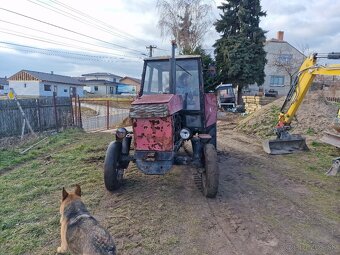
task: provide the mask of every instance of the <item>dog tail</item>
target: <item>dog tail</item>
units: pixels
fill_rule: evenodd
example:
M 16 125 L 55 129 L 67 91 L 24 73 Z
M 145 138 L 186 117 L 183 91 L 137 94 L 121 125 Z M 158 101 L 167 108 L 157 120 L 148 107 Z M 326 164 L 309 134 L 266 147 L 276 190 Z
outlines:
M 112 246 L 108 251 L 108 255 L 116 255 L 116 250 L 115 246 Z
M 108 233 L 104 233 L 107 235 L 102 236 L 104 235 L 96 236 L 93 240 L 94 246 L 95 246 L 97 251 L 100 251 L 101 254 L 116 255 L 116 248 L 114 243 L 111 237 Z M 106 232 L 105 230 L 104 232 Z

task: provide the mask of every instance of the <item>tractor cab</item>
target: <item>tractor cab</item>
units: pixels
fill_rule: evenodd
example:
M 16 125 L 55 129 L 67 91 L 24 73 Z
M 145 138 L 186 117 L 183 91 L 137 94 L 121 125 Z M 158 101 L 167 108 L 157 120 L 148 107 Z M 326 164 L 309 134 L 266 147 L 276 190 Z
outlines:
M 186 116 L 184 120 L 184 124 L 192 129 L 199 130 L 204 127 L 202 111 L 205 106 L 202 106 L 203 96 L 203 88 L 201 64 L 201 60 L 200 56 L 176 56 L 174 78 L 171 77 L 171 63 L 168 57 L 160 57 L 145 59 L 144 71 L 140 96 L 156 94 L 172 94 L 181 96 L 183 102 L 182 111 Z
M 202 77 L 200 77 L 201 71 L 200 56 L 184 56 L 182 57 L 177 57 L 176 60 L 175 79 L 171 84 L 171 70 L 169 58 L 154 58 L 146 59 L 144 69 L 145 74 L 142 83 L 143 83 L 141 95 L 154 94 L 174 94 L 181 95 L 186 103 L 183 109 L 190 110 L 200 110 L 199 91 L 203 90 Z
M 233 111 L 231 110 L 236 109 L 236 99 L 234 91 L 233 86 L 232 84 L 221 84 L 216 87 L 217 95 L 217 100 L 219 109 Z

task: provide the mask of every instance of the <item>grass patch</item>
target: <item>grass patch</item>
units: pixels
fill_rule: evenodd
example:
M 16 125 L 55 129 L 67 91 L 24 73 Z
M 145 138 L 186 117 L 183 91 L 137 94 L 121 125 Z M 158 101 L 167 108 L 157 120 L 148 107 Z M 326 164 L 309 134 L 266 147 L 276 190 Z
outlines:
M 237 128 L 248 134 L 256 135 L 263 138 L 273 136 L 274 134 L 274 127 L 277 125 L 278 121 L 278 117 L 280 112 L 280 108 L 279 107 L 275 105 L 271 105 L 267 112 L 263 113 L 263 115 L 256 117 L 255 115 L 259 113 L 253 113 L 254 117 L 253 118 L 249 117 L 253 115 L 248 116 L 249 120 L 245 123 L 240 124 Z
M 309 127 L 306 132 L 307 135 L 312 135 L 316 134 L 316 131 L 312 128 Z
M 1 254 L 54 254 L 60 242 L 59 231 L 59 207 L 62 187 L 69 189 L 78 183 L 82 186 L 85 202 L 90 210 L 94 208 L 105 191 L 102 182 L 102 160 L 95 161 L 96 157 L 101 160 L 112 135 L 102 134 L 87 134 L 78 130 L 68 130 L 53 136 L 49 137 L 45 144 L 35 147 L 23 156 L 19 152 L 24 148 L 18 148 L 0 151 L 0 168 L 7 167 L 12 169 L 0 176 L 1 203 L 0 212 L 0 232 Z

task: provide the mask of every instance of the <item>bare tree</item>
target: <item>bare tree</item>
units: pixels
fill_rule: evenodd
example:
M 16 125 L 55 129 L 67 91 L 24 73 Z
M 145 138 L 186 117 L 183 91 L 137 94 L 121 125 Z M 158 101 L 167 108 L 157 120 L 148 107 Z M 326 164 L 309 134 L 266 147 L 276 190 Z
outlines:
M 290 50 L 286 50 L 284 51 L 280 50 L 276 57 L 274 58 L 273 59 L 272 65 L 275 66 L 278 72 L 282 72 L 286 73 L 289 77 L 289 83 L 291 84 L 294 76 L 299 69 L 305 58 L 304 54 L 299 55 L 295 54 Z
M 157 0 L 157 9 L 160 17 L 158 23 L 161 30 L 161 35 L 164 37 L 172 36 L 178 44 L 181 52 L 186 52 L 186 53 L 194 51 L 197 46 L 201 43 L 204 36 L 212 26 L 213 19 L 212 18 L 212 9 L 211 5 L 207 4 L 202 0 Z

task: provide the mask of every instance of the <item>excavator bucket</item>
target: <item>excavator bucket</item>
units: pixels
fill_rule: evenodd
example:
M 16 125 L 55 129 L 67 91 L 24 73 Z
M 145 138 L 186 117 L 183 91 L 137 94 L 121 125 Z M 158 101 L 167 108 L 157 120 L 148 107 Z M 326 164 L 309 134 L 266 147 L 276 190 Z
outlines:
M 324 132 L 323 137 L 322 136 L 321 141 L 334 146 L 340 148 L 340 133 L 336 134 L 331 132 Z
M 281 139 L 265 140 L 263 143 L 263 148 L 266 153 L 273 155 L 289 154 L 292 153 L 304 151 L 308 150 L 308 148 L 306 144 L 305 138 L 299 135 L 290 135 L 290 137 L 289 138 Z

